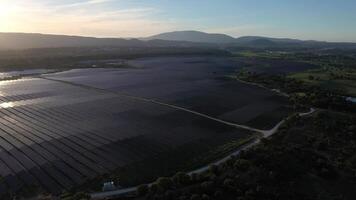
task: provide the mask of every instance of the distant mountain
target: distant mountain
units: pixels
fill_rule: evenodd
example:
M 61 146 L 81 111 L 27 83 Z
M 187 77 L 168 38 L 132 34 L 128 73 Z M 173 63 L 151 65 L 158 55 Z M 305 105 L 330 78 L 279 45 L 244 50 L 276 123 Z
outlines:
M 195 31 L 177 31 L 175 32 L 169 32 L 160 34 L 146 38 L 134 39 L 110 38 L 102 38 L 88 37 L 44 34 L 22 33 L 0 33 L 0 50 L 9 49 L 49 48 L 74 47 L 211 47 L 241 47 L 264 48 L 349 48 L 356 49 L 356 43 L 335 43 L 316 41 L 308 41 L 284 38 L 273 38 L 257 36 L 247 36 L 236 38 L 223 34 L 214 34 Z
M 356 48 L 356 43 L 336 43 L 319 41 L 307 40 L 303 40 L 284 38 L 274 38 L 258 36 L 245 36 L 237 38 L 234 38 L 228 35 L 222 34 L 215 34 L 207 33 L 196 31 L 177 31 L 171 32 L 163 33 L 146 38 L 144 40 L 158 39 L 163 40 L 178 41 L 195 42 L 215 44 L 223 47 L 230 46 L 243 47 L 266 48 Z
M 294 43 L 294 44 L 303 42 L 302 40 L 283 38 L 273 38 L 257 36 L 247 36 L 236 38 L 234 38 L 228 35 L 222 34 L 217 34 L 207 33 L 196 31 L 177 31 L 171 32 L 163 33 L 146 38 L 143 40 L 150 40 L 155 39 L 175 41 L 179 41 L 200 42 L 204 43 L 227 44 L 232 44 L 251 45 L 255 44 L 260 45 L 273 45 L 276 43 Z
M 234 43 L 236 39 L 232 37 L 224 34 L 215 34 L 207 33 L 196 31 L 174 31 L 176 32 L 171 32 L 163 33 L 146 38 L 143 39 L 147 40 L 158 39 L 162 40 L 179 41 L 185 41 L 203 43 L 225 44 L 230 43 Z
M 103 47 L 107 46 L 120 47 L 144 47 L 155 46 L 163 47 L 176 46 L 180 47 L 201 46 L 210 46 L 212 45 L 205 44 L 195 43 L 187 41 L 176 41 L 156 40 L 144 41 L 137 39 L 106 38 L 84 37 L 77 36 L 55 35 L 46 34 L 28 33 L 0 33 L 0 49 L 18 49 L 41 48 L 49 48 L 72 47 Z

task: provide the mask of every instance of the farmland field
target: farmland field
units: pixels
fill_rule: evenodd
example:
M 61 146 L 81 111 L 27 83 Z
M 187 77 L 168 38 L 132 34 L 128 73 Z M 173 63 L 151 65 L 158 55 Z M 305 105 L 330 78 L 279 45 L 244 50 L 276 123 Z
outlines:
M 170 162 L 169 155 L 175 155 L 177 165 L 185 165 L 183 161 L 203 156 L 209 151 L 216 147 L 222 146 L 230 141 L 237 141 L 252 135 L 250 131 L 242 130 L 187 112 L 130 96 L 142 97 L 179 106 L 227 121 L 262 129 L 270 129 L 290 112 L 287 99 L 267 90 L 230 80 L 222 79 L 225 75 L 233 72 L 240 67 L 229 58 L 207 57 L 168 57 L 166 58 L 149 58 L 130 61 L 131 68 L 92 68 L 71 70 L 41 77 L 27 78 L 0 82 L 1 89 L 0 98 L 0 174 L 2 178 L 0 182 L 0 192 L 21 190 L 25 186 L 39 186 L 48 191 L 56 193 L 82 184 L 89 180 L 127 166 L 143 161 L 152 160 L 151 166 L 164 165 Z M 186 156 L 177 156 L 182 151 Z M 191 149 L 191 155 L 186 150 Z M 155 172 L 160 171 L 156 167 Z

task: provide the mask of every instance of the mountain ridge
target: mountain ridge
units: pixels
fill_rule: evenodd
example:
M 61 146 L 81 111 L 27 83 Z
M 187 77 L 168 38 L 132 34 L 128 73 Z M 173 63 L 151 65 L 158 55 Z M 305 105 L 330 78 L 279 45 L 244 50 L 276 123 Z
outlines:
M 235 46 L 263 48 L 272 47 L 299 47 L 308 48 L 339 47 L 356 48 L 356 43 L 334 42 L 330 42 L 310 40 L 304 40 L 284 38 L 275 38 L 259 36 L 246 36 L 235 38 L 225 34 L 208 33 L 197 31 L 175 31 L 173 32 L 167 32 L 144 38 L 133 38 L 129 39 L 117 38 L 103 38 L 80 36 L 33 33 L 0 33 L 0 50 L 15 50 L 20 49 L 43 48 L 79 47 L 105 47 L 109 46 L 120 47 L 218 47 Z
M 188 31 L 178 31 L 168 32 L 162 33 L 145 38 L 145 40 L 158 39 L 166 40 L 179 41 L 180 41 L 200 42 L 205 43 L 218 43 L 222 44 L 227 43 L 233 43 L 236 39 L 226 34 L 212 33 L 207 33 L 198 31 L 190 30 Z
M 17 50 L 21 49 L 42 48 L 51 48 L 74 47 L 151 47 L 171 47 L 169 46 L 178 47 L 197 47 L 195 46 L 203 47 L 207 46 L 208 47 L 212 46 L 211 44 L 207 44 L 197 43 L 186 41 L 172 41 L 156 39 L 147 41 L 142 40 L 135 38 L 126 39 L 122 38 L 102 38 L 81 36 L 65 35 L 48 34 L 34 33 L 6 33 L 0 32 L 0 50 Z

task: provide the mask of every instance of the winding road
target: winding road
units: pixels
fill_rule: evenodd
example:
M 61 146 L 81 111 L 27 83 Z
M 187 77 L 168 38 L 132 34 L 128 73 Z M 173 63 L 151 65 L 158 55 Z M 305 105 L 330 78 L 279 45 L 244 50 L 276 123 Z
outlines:
M 267 138 L 269 137 L 278 131 L 279 127 L 285 123 L 287 119 L 285 119 L 281 121 L 271 129 L 269 130 L 260 130 L 256 132 L 262 133 L 262 136 L 253 139 L 249 142 L 246 144 L 242 145 L 239 149 L 225 157 L 215 162 L 209 164 L 203 167 L 187 172 L 188 175 L 201 173 L 207 171 L 211 165 L 218 165 L 225 162 L 226 161 L 232 157 L 230 156 L 235 156 L 239 154 L 240 152 L 248 149 L 260 143 L 261 139 L 263 138 Z M 133 187 L 104 192 L 92 193 L 90 195 L 92 199 L 104 199 L 108 197 L 119 196 L 120 196 L 132 193 L 136 191 L 138 187 L 139 186 L 135 186 Z M 304 117 L 313 114 L 316 110 L 312 107 L 309 112 L 301 113 L 297 114 L 301 117 Z M 235 127 L 242 128 L 246 127 L 247 130 L 259 130 L 253 128 L 244 126 L 242 125 L 234 124 Z M 151 183 L 147 185 L 151 185 L 153 183 Z

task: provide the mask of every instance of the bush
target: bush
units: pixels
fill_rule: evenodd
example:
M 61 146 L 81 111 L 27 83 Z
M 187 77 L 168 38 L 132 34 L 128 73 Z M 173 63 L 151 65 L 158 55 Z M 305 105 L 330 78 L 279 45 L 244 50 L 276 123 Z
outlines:
M 195 173 L 193 173 L 192 175 L 191 173 L 191 178 L 192 182 L 196 182 L 199 181 L 199 175 Z
M 237 170 L 244 171 L 248 170 L 250 166 L 250 162 L 247 160 L 243 159 L 239 159 L 237 160 L 236 160 L 234 164 L 234 168 Z
M 138 197 L 139 196 L 143 196 L 147 194 L 149 190 L 149 187 L 146 185 L 140 185 L 139 187 L 138 185 L 137 192 Z
M 202 183 L 201 184 L 201 188 L 205 191 L 211 191 L 214 187 L 214 182 L 212 181 L 206 181 Z
M 222 191 L 218 190 L 216 192 L 215 190 L 214 197 L 217 199 L 223 198 L 222 197 L 223 194 Z
M 191 200 L 201 200 L 201 199 L 200 195 L 196 194 L 193 194 L 190 199 Z
M 225 188 L 229 189 L 233 189 L 234 185 L 234 181 L 231 179 L 228 178 L 224 180 L 223 185 Z
M 175 174 L 172 179 L 174 184 L 177 186 L 183 186 L 189 184 L 191 181 L 191 177 L 188 175 L 182 172 L 179 172 Z
M 187 196 L 183 195 L 179 197 L 179 200 L 188 200 L 189 198 Z
M 150 186 L 149 190 L 150 192 L 155 193 L 158 191 L 159 187 L 157 183 L 154 183 Z
M 215 165 L 210 165 L 209 170 L 210 173 L 213 174 L 217 174 L 218 172 L 218 167 Z
M 173 183 L 171 179 L 166 177 L 162 177 L 157 180 L 157 185 L 163 189 L 165 190 L 170 189 L 173 185 Z
M 203 194 L 202 196 L 202 200 L 210 200 L 210 196 L 206 195 L 208 194 Z

